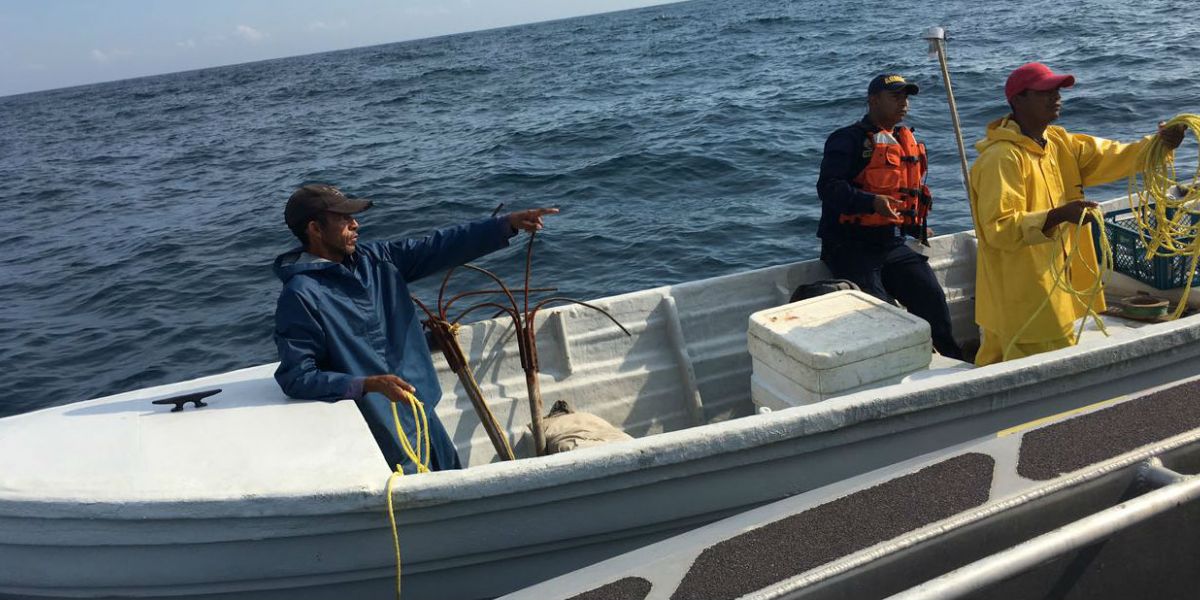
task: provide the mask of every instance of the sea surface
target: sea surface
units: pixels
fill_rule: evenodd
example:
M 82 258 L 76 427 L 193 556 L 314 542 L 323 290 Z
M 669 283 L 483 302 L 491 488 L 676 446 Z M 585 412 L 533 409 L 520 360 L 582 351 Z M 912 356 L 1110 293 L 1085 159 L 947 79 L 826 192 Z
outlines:
M 986 123 L 1007 113 L 1001 88 L 1010 69 L 1034 59 L 1077 76 L 1079 84 L 1064 94 L 1063 126 L 1124 141 L 1153 132 L 1158 120 L 1200 108 L 1200 26 L 1191 0 L 886 3 L 850 0 L 696 0 L 678 4 L 539 24 L 0 98 L 0 416 L 275 361 L 271 318 L 280 285 L 269 268 L 275 255 L 295 245 L 281 218 L 289 192 L 305 182 L 330 182 L 378 204 L 361 219 L 363 239 L 401 238 L 489 214 L 496 208 L 561 207 L 535 245 L 534 282 L 585 299 L 816 257 L 819 207 L 814 188 L 825 136 L 864 114 L 866 83 L 876 73 L 897 70 L 922 86 L 908 119 L 929 146 L 935 229 L 942 234 L 970 228 L 944 87 L 920 33 L 933 24 L 948 29 L 951 74 L 969 146 L 980 137 Z M 521 245 L 479 261 L 514 283 L 521 281 Z M 1104 200 L 1125 193 L 1120 183 L 1090 192 Z M 415 286 L 419 297 L 433 299 L 438 277 Z

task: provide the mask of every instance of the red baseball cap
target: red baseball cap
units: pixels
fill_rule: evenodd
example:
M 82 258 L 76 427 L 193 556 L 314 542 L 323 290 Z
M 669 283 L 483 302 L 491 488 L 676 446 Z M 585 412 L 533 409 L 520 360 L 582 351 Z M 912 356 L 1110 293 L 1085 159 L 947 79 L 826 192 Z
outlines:
M 1005 87 L 1006 98 L 1011 102 L 1014 96 L 1026 90 L 1045 91 L 1066 87 L 1072 87 L 1075 83 L 1074 75 L 1067 74 L 1054 74 L 1050 68 L 1043 64 L 1035 62 L 1031 62 L 1017 68 L 1009 75 Z

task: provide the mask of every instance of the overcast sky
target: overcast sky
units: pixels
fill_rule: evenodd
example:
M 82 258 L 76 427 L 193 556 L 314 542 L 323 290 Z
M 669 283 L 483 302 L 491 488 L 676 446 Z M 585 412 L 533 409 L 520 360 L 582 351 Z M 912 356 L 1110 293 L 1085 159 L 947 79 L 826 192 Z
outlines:
M 111 80 L 363 46 L 662 4 L 669 0 L 181 0 L 0 0 L 0 96 Z

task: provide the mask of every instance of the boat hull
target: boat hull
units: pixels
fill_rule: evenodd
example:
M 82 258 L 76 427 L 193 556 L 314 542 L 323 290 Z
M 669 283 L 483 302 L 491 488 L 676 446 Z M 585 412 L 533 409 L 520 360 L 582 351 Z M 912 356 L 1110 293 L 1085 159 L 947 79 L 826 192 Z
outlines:
M 749 395 L 750 361 L 745 345 L 748 314 L 786 301 L 795 285 L 828 276 L 820 262 L 810 261 L 597 300 L 632 330 L 631 339 L 595 313 L 571 307 L 551 311 L 538 323 L 545 402 L 565 399 L 618 425 L 639 439 L 547 457 L 498 463 L 466 395 L 444 364 L 438 364 L 446 391 L 438 412 L 471 469 L 402 477 L 394 492 L 406 598 L 467 599 L 501 595 L 735 513 L 1016 425 L 1200 373 L 1200 318 L 1144 327 L 1115 327 L 1112 339 L 1088 333 L 1080 346 L 1030 358 L 869 390 L 771 414 L 754 414 Z M 256 368 L 0 420 L 0 594 L 21 597 L 156 597 L 321 598 L 376 595 L 394 590 L 395 563 L 383 489 L 390 474 L 351 403 L 298 403 L 284 398 L 271 379 L 273 364 Z M 490 321 L 465 326 L 459 336 L 497 418 L 515 440 L 529 420 L 515 344 L 506 322 Z M 975 239 L 965 233 L 935 239 L 932 263 L 947 293 L 958 332 L 971 331 Z M 150 397 L 224 386 L 207 407 L 167 416 L 144 408 Z M 39 427 L 71 444 L 67 450 L 35 441 Z

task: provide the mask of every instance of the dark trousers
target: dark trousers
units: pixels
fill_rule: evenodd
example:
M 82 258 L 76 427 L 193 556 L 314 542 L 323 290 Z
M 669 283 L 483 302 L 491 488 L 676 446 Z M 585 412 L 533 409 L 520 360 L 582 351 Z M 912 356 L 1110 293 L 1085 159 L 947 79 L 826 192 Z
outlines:
M 897 300 L 911 313 L 924 319 L 930 324 L 933 346 L 940 355 L 962 360 L 962 352 L 952 336 L 950 316 L 944 293 L 925 257 L 898 240 L 885 244 L 867 244 L 852 242 L 823 245 L 822 258 L 835 277 L 852 281 L 864 291 L 886 302 Z

